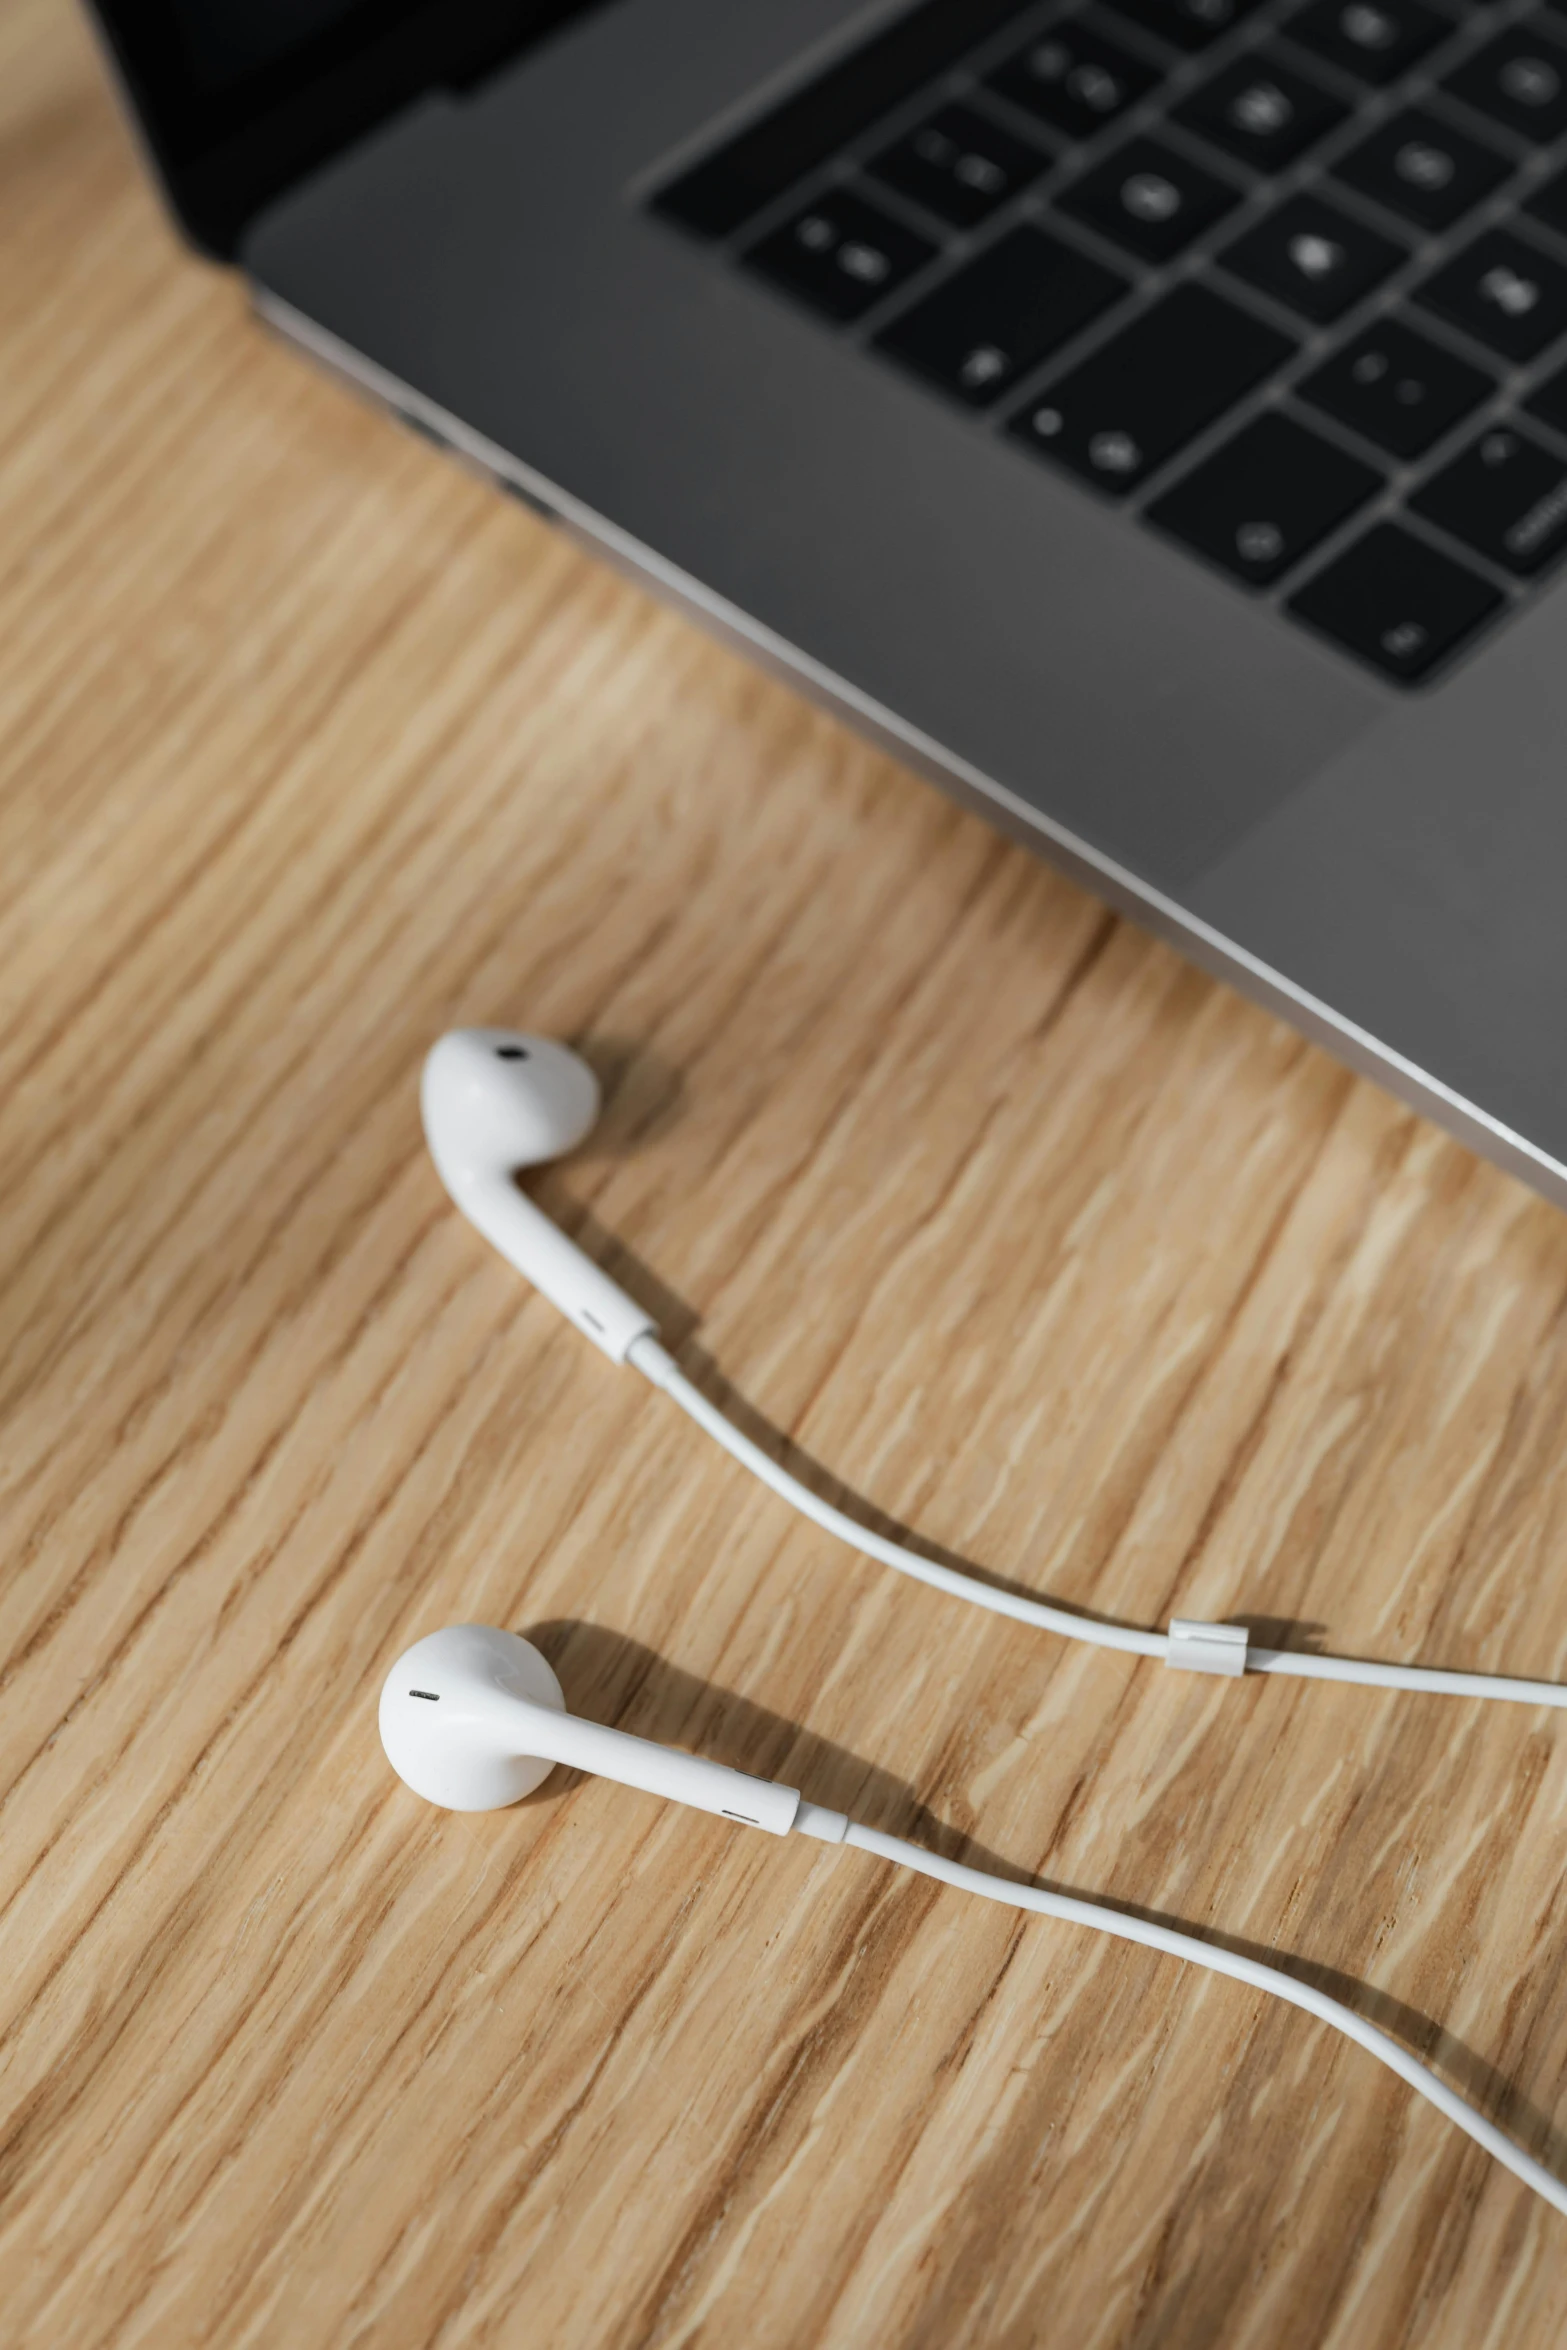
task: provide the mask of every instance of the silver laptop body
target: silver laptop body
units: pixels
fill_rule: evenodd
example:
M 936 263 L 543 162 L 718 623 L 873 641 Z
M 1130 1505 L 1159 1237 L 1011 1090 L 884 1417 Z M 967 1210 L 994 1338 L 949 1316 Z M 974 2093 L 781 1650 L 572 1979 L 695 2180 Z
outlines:
M 1549 7 L 1443 8 L 1407 0 L 1129 0 L 1110 6 L 857 6 L 838 0 L 613 0 L 572 11 L 470 74 L 440 72 L 229 205 L 222 239 L 273 326 L 1138 918 L 1552 1196 L 1567 1199 L 1567 603 L 1551 566 L 1567 525 L 1567 251 L 1567 20 Z M 106 0 L 99 12 L 183 218 L 194 224 L 147 69 Z M 338 9 L 336 77 L 352 79 L 354 17 Z

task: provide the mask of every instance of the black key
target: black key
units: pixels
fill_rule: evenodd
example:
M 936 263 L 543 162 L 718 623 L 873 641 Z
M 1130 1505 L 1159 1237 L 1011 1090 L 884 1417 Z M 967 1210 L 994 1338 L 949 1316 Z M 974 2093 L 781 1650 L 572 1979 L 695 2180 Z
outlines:
M 861 315 L 936 255 L 937 247 L 852 194 L 837 189 L 747 250 L 743 258 L 750 266 L 835 319 L 846 322 Z
M 1532 194 L 1524 207 L 1526 212 L 1538 218 L 1559 235 L 1567 237 L 1567 170 L 1551 177 Z
M 1567 437 L 1567 367 L 1549 378 L 1534 391 L 1524 404 L 1528 411 Z
M 1534 575 L 1555 559 L 1567 543 L 1567 465 L 1533 438 L 1508 425 L 1489 428 L 1452 463 L 1409 500 L 1413 510 L 1436 523 L 1502 567 L 1526 578 Z
M 946 106 L 875 158 L 867 167 L 871 174 L 958 228 L 974 227 L 1045 168 L 1045 155 L 963 105 Z
M 1289 338 L 1236 310 L 1203 286 L 1184 284 L 1024 408 L 1010 428 L 1030 447 L 1066 465 L 1113 494 L 1123 496 L 1287 359 L 1294 348 Z
M 1239 201 L 1237 191 L 1155 139 L 1133 139 L 1072 186 L 1058 200 L 1062 208 L 1098 228 L 1104 235 L 1146 260 L 1157 262 L 1170 259 Z
M 1497 589 L 1395 525 L 1381 524 L 1318 574 L 1290 601 L 1288 609 L 1398 681 L 1415 682 L 1495 613 L 1505 600 Z
M 1245 581 L 1261 586 L 1277 579 L 1384 485 L 1378 471 L 1340 451 L 1286 416 L 1270 411 L 1255 420 L 1148 508 L 1148 519 Z
M 1021 10 L 1024 0 L 927 0 L 925 5 L 899 17 L 890 27 L 660 192 L 653 207 L 701 236 L 726 237 L 811 170 Z
M 1296 386 L 1297 395 L 1357 430 L 1396 457 L 1409 460 L 1419 456 L 1496 389 L 1493 380 L 1477 368 L 1443 350 L 1395 319 L 1380 319 Z
M 1510 232 L 1498 229 L 1485 233 L 1419 287 L 1412 298 L 1423 307 L 1455 323 L 1511 360 L 1524 361 L 1534 357 L 1567 328 L 1567 268 L 1546 258 Z
M 1436 231 L 1450 226 L 1510 174 L 1511 164 L 1491 150 L 1419 109 L 1409 109 L 1389 120 L 1333 167 L 1338 178 L 1423 228 Z
M 1160 78 L 1156 71 L 1112 41 L 1075 21 L 1053 26 L 990 76 L 988 85 L 1010 101 L 1077 141 L 1089 138 L 1151 90 Z
M 1260 0 L 1110 0 L 1118 12 L 1181 51 L 1197 52 L 1223 36 L 1258 4 Z
M 1349 108 L 1265 50 L 1251 53 L 1225 67 L 1174 112 L 1174 119 L 1229 154 L 1266 173 L 1287 165 L 1348 116 Z
M 1404 249 L 1312 194 L 1289 198 L 1218 256 L 1226 269 L 1318 324 L 1333 323 L 1409 257 Z
M 1375 87 L 1383 87 L 1395 80 L 1455 29 L 1452 22 L 1417 0 L 1315 0 L 1287 22 L 1287 33 L 1344 71 Z
M 1031 225 L 1014 229 L 877 336 L 878 346 L 976 407 L 998 398 L 1021 374 L 1058 349 L 1127 290 L 1127 281 Z
M 1442 87 L 1478 110 L 1536 143 L 1551 142 L 1567 130 L 1567 53 L 1533 28 L 1516 28 L 1491 41 L 1443 79 Z

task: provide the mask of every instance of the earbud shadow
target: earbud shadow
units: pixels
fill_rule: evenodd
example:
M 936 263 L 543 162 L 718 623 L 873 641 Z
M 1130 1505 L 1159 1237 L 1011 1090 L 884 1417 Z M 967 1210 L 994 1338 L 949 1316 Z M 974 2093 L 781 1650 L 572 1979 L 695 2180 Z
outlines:
M 812 1801 L 921 1843 L 940 1855 L 1003 1871 L 1006 1865 L 939 1820 L 920 1803 L 907 1782 L 776 1713 L 674 1666 L 635 1640 L 580 1620 L 556 1620 L 520 1629 L 557 1669 L 572 1711 L 659 1743 L 673 1745 L 751 1773 L 801 1788 Z M 581 1775 L 556 1772 L 529 1802 L 546 1800 Z
M 568 1040 L 598 1077 L 604 1103 L 590 1136 L 562 1162 L 551 1163 L 529 1175 L 525 1186 L 541 1208 L 656 1319 L 666 1344 L 680 1347 L 697 1327 L 698 1316 L 573 1195 L 572 1169 L 599 1160 L 629 1157 L 677 1121 L 682 1112 L 685 1079 L 681 1068 L 639 1042 L 611 1034 L 591 1033 Z
M 591 1134 L 573 1157 L 584 1160 L 628 1156 L 677 1122 L 682 1112 L 685 1081 L 683 1069 L 639 1041 L 613 1034 L 590 1033 L 568 1039 L 572 1048 L 589 1064 L 598 1080 L 604 1102 Z
M 538 1204 L 597 1264 L 655 1319 L 662 1342 L 671 1349 L 684 1349 L 700 1317 L 660 1280 L 618 1237 L 572 1194 L 570 1171 L 585 1151 L 563 1162 L 559 1172 L 553 1165 L 530 1179 L 526 1187 Z
M 711 1760 L 799 1787 L 808 1800 L 846 1813 L 857 1822 L 1024 1887 L 1092 1900 L 1125 1916 L 1191 1936 L 1219 1950 L 1267 1965 L 1342 2003 L 1432 2066 L 1475 2107 L 1559 2177 L 1567 2176 L 1567 2134 L 1492 2064 L 1424 2011 L 1347 1972 L 1165 1911 L 1027 1872 L 929 1811 L 907 1782 L 778 1714 L 674 1666 L 634 1639 L 579 1620 L 556 1620 L 518 1628 L 550 1660 L 566 1686 L 573 1711 L 644 1737 L 700 1753 Z M 556 1772 L 527 1803 L 551 1801 L 581 1776 Z

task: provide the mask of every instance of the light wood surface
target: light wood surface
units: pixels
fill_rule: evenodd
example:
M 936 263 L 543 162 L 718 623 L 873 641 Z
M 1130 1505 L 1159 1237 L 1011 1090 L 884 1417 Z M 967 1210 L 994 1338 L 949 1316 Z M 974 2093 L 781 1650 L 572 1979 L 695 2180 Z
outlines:
M 5 1272 L 0 1620 L 0 2328 L 9 2347 L 176 2346 L 1082 2350 L 1536 2350 L 1567 2326 L 1564 2225 L 1355 2049 L 1259 1996 L 894 1875 L 864 1856 L 751 1836 L 601 1784 L 555 1782 L 509 1814 L 442 1817 L 392 1781 L 374 1735 L 375 1691 L 402 1644 L 451 1619 L 534 1628 L 580 1710 L 779 1778 L 870 1823 L 1274 1955 L 1402 2035 L 1547 2161 L 1567 2166 L 1567 1772 L 1555 1717 L 1353 1691 L 1182 1677 L 988 1621 L 831 1547 L 750 1486 L 633 1375 L 614 1372 L 522 1288 L 446 1206 L 421 1152 L 414 1085 L 426 1043 L 456 1020 L 524 1021 L 583 1041 L 610 1087 L 604 1130 L 538 1193 L 658 1311 L 686 1364 L 869 1512 L 1018 1585 L 1142 1624 L 1229 1612 L 1384 1657 L 1567 1676 L 1567 1222 L 647 601 L 265 339 L 235 284 L 179 253 L 140 177 L 80 25 L 59 0 L 7 0 L 0 17 L 0 1194 Z

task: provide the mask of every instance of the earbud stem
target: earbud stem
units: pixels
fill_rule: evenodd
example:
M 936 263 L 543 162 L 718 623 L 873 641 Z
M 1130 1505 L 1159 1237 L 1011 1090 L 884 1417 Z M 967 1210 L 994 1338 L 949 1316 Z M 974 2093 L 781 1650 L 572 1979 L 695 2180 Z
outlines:
M 513 1753 L 532 1755 L 779 1835 L 789 1834 L 800 1806 L 799 1792 L 503 1692 L 464 1701 L 464 1711 L 502 1726 Z
M 636 1338 L 657 1333 L 657 1324 L 528 1198 L 508 1178 L 464 1168 L 448 1169 L 437 1160 L 438 1172 L 458 1207 L 504 1258 L 612 1359 L 622 1364 Z

